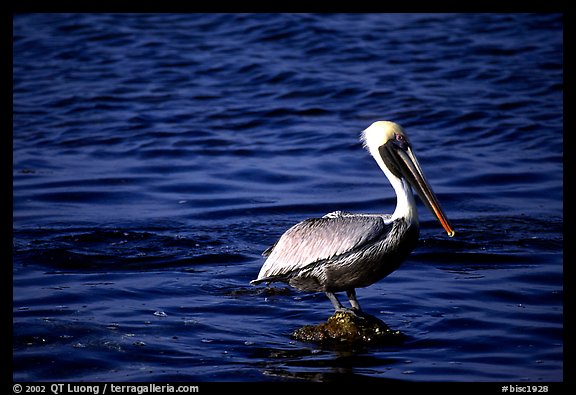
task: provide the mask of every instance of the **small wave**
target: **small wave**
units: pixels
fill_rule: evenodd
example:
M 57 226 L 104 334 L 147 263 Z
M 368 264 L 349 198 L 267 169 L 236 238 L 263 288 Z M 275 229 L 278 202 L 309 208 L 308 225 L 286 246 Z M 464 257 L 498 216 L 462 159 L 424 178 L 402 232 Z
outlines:
M 166 235 L 142 231 L 118 230 L 85 230 L 77 232 L 64 231 L 65 235 L 60 235 L 56 232 L 45 229 L 41 232 L 18 232 L 15 238 L 14 263 L 18 263 L 47 266 L 55 270 L 91 271 L 158 270 L 170 270 L 206 264 L 207 265 L 237 263 L 247 262 L 251 258 L 225 244 L 225 242 L 207 235 L 192 236 Z

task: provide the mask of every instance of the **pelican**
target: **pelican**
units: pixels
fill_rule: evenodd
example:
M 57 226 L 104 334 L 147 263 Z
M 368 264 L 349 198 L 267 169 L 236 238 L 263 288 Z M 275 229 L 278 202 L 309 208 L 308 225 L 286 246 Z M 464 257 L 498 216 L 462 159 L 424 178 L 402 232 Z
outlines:
M 418 215 L 412 187 L 426 206 L 437 218 L 450 238 L 456 233 L 443 211 L 417 160 L 405 131 L 400 125 L 389 121 L 376 121 L 361 133 L 361 141 L 389 180 L 397 195 L 397 204 L 393 214 L 356 214 L 339 211 L 329 213 L 320 218 L 307 219 L 289 228 L 274 245 L 264 251 L 263 256 L 267 257 L 257 277 L 251 284 L 284 282 L 297 289 L 310 292 L 324 292 L 337 311 L 347 310 L 352 312 L 361 311 L 356 295 L 356 288 L 369 286 L 395 271 L 416 246 L 419 235 Z M 344 308 L 336 296 L 335 292 L 346 292 L 351 309 Z

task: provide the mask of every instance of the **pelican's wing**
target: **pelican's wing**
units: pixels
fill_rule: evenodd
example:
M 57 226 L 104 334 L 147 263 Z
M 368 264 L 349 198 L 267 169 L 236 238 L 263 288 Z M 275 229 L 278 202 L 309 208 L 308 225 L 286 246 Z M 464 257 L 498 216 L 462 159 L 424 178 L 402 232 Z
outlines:
M 332 215 L 305 220 L 293 226 L 282 235 L 275 245 L 265 251 L 268 257 L 261 269 L 257 279 L 252 282 L 257 283 L 264 281 L 273 281 L 275 277 L 286 277 L 289 273 L 300 270 L 315 262 L 353 251 L 380 238 L 387 233 L 392 225 L 381 216 L 375 215 L 353 215 L 346 213 L 331 213 Z
M 339 211 L 335 211 L 327 214 L 322 217 L 323 218 L 336 218 L 346 216 L 354 216 L 354 214 L 347 212 Z M 266 257 L 270 256 L 270 255 L 278 243 L 278 240 L 276 243 L 269 247 L 264 251 L 262 252 L 262 256 Z M 299 225 L 303 223 L 298 224 Z

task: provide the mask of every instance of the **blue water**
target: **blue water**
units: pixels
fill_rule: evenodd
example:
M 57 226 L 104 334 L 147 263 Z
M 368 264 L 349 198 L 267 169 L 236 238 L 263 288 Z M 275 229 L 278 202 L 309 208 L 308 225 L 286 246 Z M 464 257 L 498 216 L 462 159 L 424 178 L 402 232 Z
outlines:
M 13 380 L 200 381 L 328 381 L 377 378 L 416 381 L 561 381 L 563 377 L 563 166 L 563 19 L 559 14 L 273 14 L 141 14 L 15 14 L 13 26 Z M 289 333 L 304 325 L 322 323 L 333 311 L 325 295 L 303 293 L 279 284 L 274 290 L 250 285 L 264 261 L 260 254 L 294 223 L 335 210 L 392 213 L 396 200 L 391 186 L 358 140 L 360 132 L 376 120 L 392 120 L 404 126 L 431 184 L 457 232 L 451 239 L 421 204 L 421 245 L 393 275 L 357 293 L 363 308 L 407 336 L 400 345 L 332 348 L 292 340 Z

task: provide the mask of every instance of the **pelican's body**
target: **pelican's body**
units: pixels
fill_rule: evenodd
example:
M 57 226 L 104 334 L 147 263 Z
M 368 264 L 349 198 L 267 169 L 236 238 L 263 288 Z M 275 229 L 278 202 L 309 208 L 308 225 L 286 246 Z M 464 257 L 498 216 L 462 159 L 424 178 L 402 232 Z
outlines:
M 437 217 L 449 236 L 453 236 L 454 230 L 446 218 L 413 153 L 404 130 L 394 122 L 378 121 L 362 132 L 362 141 L 390 181 L 397 195 L 397 205 L 393 214 L 354 214 L 337 211 L 318 218 L 307 219 L 288 229 L 275 244 L 264 252 L 267 259 L 253 283 L 283 281 L 298 289 L 305 291 L 325 292 L 337 310 L 343 309 L 334 292 L 345 291 L 353 309 L 361 310 L 355 294 L 355 288 L 368 286 L 385 277 L 397 269 L 416 246 L 419 234 L 417 209 L 411 186 L 415 188 L 423 201 Z

